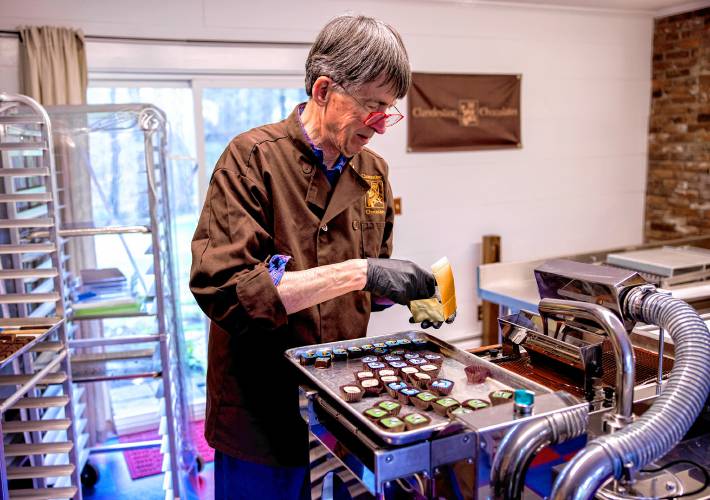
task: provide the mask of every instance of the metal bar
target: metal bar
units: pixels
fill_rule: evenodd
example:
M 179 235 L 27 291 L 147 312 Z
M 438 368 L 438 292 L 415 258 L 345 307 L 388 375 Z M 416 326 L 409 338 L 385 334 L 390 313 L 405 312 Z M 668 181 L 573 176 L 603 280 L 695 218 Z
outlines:
M 27 167 L 25 168 L 6 168 L 0 169 L 0 177 L 22 177 L 45 176 L 49 176 L 50 173 L 49 168 L 43 167 L 33 168 Z
M 0 403 L 0 413 L 3 413 L 11 407 L 31 389 L 36 386 L 39 381 L 48 374 L 68 355 L 66 350 L 58 354 L 54 359 L 38 372 L 36 373 L 11 396 Z
M 104 453 L 109 453 L 119 451 L 125 451 L 149 448 L 160 447 L 163 441 L 159 439 L 157 440 L 149 440 L 127 443 L 120 443 L 93 447 L 89 450 L 91 454 Z
M 156 342 L 161 340 L 166 335 L 162 334 L 155 334 L 157 335 L 135 336 L 128 336 L 112 338 L 100 338 L 78 339 L 69 340 L 69 347 L 81 348 L 101 346 L 138 343 L 151 342 Z
M 39 268 L 37 269 L 8 269 L 0 270 L 0 280 L 11 279 L 23 279 L 46 278 L 52 278 L 58 275 L 58 271 L 54 268 Z
M 45 141 L 28 141 L 26 142 L 8 142 L 0 143 L 0 151 L 10 151 L 33 150 L 37 150 L 39 149 L 46 150 L 48 147 Z
M 51 194 L 44 192 L 37 192 L 39 193 L 23 194 L 0 194 L 0 203 L 8 203 L 31 202 L 46 202 L 51 201 Z
M 33 253 L 37 254 L 54 252 L 56 248 L 55 244 L 48 243 L 46 244 L 0 244 L 0 254 L 28 254 Z
M 49 218 L 28 218 L 26 219 L 0 219 L 0 228 L 6 229 L 11 228 L 22 228 L 41 227 L 45 227 L 49 228 L 53 227 L 54 223 L 53 219 Z

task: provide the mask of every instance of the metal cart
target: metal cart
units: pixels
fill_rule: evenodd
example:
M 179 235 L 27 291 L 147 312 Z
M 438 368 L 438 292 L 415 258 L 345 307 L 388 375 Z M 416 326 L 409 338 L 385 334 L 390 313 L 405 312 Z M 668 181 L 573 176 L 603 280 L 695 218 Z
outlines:
M 62 277 L 63 241 L 55 226 L 59 216 L 50 124 L 45 110 L 29 97 L 0 93 L 0 329 L 0 436 L 0 498 L 31 498 L 36 499 L 65 498 L 80 499 L 78 450 L 83 445 L 77 436 L 85 422 L 74 416 L 74 401 L 65 316 L 65 291 Z

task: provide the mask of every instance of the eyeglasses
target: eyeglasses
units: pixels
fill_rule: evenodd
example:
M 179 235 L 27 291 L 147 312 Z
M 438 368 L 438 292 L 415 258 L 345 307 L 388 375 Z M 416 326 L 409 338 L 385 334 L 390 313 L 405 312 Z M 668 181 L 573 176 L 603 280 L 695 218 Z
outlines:
M 342 89 L 344 93 L 351 97 L 355 101 L 364 109 L 370 113 L 367 116 L 362 122 L 367 126 L 375 126 L 384 120 L 385 127 L 390 127 L 401 121 L 404 117 L 395 105 L 391 106 L 398 112 L 394 113 L 388 113 L 380 111 L 372 111 L 370 106 L 365 105 L 342 85 L 334 81 L 332 83 Z

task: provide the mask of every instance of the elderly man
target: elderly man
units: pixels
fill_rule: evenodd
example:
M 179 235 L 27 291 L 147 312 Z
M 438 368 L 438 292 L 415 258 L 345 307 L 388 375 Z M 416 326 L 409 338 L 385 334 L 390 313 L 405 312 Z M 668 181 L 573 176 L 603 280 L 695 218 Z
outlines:
M 298 413 L 297 377 L 283 357 L 284 350 L 296 346 L 364 337 L 371 310 L 433 296 L 436 282 L 429 272 L 408 261 L 389 259 L 392 247 L 393 205 L 386 161 L 365 147 L 375 134 L 381 134 L 404 117 L 393 104 L 407 94 L 411 78 L 408 56 L 399 35 L 392 27 L 366 16 L 341 16 L 328 23 L 319 34 L 306 61 L 306 86 L 309 102 L 299 105 L 286 120 L 251 130 L 232 139 L 215 167 L 206 200 L 192 243 L 191 291 L 211 321 L 208 358 L 206 439 L 216 450 L 215 482 L 217 498 L 309 498 L 307 430 Z

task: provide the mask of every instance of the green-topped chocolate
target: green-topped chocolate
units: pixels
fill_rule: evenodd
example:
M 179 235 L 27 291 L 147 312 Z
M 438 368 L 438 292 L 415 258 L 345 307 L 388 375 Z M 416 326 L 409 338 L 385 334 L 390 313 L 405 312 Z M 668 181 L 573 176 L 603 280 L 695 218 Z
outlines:
M 412 413 L 403 417 L 407 430 L 416 429 L 427 425 L 432 421 L 428 416 L 417 413 Z
M 433 402 L 432 405 L 435 411 L 439 414 L 443 416 L 449 411 L 459 406 L 459 402 L 453 398 L 445 397 L 446 398 L 441 398 Z
M 378 421 L 379 425 L 389 431 L 394 432 L 399 432 L 405 430 L 405 424 L 402 420 L 397 417 L 391 416 L 393 417 L 389 417 L 383 418 Z
M 514 392 L 512 390 L 502 389 L 494 391 L 489 394 L 489 399 L 493 405 L 505 404 L 513 401 L 514 396 Z
M 376 406 L 388 412 L 389 415 L 394 416 L 398 414 L 401 408 L 401 404 L 397 402 L 393 401 L 382 401 Z
M 463 402 L 462 405 L 464 407 L 469 408 L 474 411 L 479 410 L 486 408 L 490 406 L 488 402 L 478 399 L 470 399 Z
M 387 412 L 380 408 L 374 407 L 366 410 L 362 413 L 371 420 L 378 420 L 382 418 L 387 416 Z

